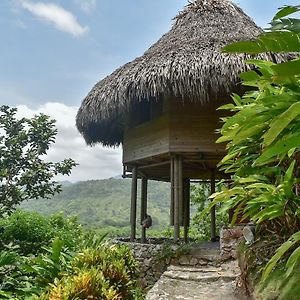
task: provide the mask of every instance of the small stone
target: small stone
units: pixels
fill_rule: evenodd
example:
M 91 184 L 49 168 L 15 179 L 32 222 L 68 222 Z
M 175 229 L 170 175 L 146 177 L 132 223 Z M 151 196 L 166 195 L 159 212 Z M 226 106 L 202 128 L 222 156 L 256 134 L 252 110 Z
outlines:
M 208 262 L 206 260 L 200 259 L 199 258 L 198 263 L 200 266 L 204 266 L 208 265 Z
M 189 260 L 187 256 L 183 256 L 179 258 L 179 264 L 182 265 L 189 265 Z
M 198 264 L 198 259 L 196 257 L 192 257 L 190 261 L 190 265 L 193 265 L 194 266 Z

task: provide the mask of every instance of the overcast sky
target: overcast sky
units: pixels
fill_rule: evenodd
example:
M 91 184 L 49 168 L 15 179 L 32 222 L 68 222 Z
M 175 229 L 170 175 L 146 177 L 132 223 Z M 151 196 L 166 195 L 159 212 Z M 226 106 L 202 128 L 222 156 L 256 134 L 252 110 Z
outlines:
M 121 158 L 121 149 L 104 148 L 99 145 L 93 148 L 87 147 L 75 127 L 75 115 L 82 100 L 97 81 L 108 75 L 118 67 L 140 55 L 171 28 L 173 17 L 187 4 L 187 0 L 38 0 L 0 0 L 0 37 L 1 41 L 0 70 L 0 105 L 5 104 L 18 107 L 20 116 L 30 116 L 42 112 L 56 119 L 59 132 L 55 144 L 49 153 L 49 160 L 58 161 L 66 157 L 73 157 L 80 165 L 73 170 L 71 177 L 62 179 L 73 181 L 108 178 L 122 173 Z M 297 0 L 235 0 L 235 2 L 262 27 L 266 26 L 279 7 L 288 4 L 299 5 Z

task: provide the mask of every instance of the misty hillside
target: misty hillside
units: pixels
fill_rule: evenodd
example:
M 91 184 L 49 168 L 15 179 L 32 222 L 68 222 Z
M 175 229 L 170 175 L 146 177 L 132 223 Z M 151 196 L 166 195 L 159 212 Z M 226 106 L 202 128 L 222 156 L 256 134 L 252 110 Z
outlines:
M 77 215 L 79 218 L 79 222 L 90 227 L 97 228 L 101 228 L 110 226 L 119 227 L 124 227 L 129 226 L 131 181 L 128 179 L 113 179 L 83 181 L 75 184 L 67 183 L 63 185 L 63 191 L 50 199 L 45 199 L 31 200 L 23 203 L 22 208 L 27 210 L 36 211 L 47 215 L 62 211 L 67 215 Z M 168 183 L 156 182 L 150 181 L 148 188 L 148 213 L 152 216 L 153 222 L 153 228 L 159 229 L 163 226 L 167 226 L 169 218 L 169 192 L 170 188 Z M 138 205 L 137 216 L 139 220 L 139 211 L 140 199 L 138 199 Z M 140 190 L 137 194 L 140 195 Z

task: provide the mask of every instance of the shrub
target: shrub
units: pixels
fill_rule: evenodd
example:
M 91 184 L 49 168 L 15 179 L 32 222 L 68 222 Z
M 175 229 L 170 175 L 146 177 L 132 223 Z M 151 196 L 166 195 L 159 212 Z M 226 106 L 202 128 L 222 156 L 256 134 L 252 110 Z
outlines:
M 49 299 L 105 299 L 109 300 L 120 299 L 128 300 L 137 299 L 141 296 L 136 289 L 135 274 L 137 265 L 129 249 L 124 246 L 113 246 L 106 244 L 102 244 L 94 249 L 88 248 L 75 256 L 71 262 L 69 272 L 58 281 L 51 285 L 51 288 L 39 298 L 44 300 Z
M 19 252 L 24 255 L 30 254 L 35 254 L 41 251 L 42 247 L 48 245 L 50 241 L 54 234 L 53 229 L 47 218 L 42 216 L 37 213 L 33 212 L 27 212 L 18 210 L 8 217 L 4 219 L 0 219 L 0 226 L 2 229 L 0 236 L 1 245 L 2 249 L 4 244 L 12 243 L 19 246 Z

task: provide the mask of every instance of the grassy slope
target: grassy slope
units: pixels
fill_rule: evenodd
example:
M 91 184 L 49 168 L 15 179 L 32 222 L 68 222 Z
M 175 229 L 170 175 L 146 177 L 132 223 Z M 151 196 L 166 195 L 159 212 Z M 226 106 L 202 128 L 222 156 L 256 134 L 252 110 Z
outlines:
M 95 228 L 101 228 L 110 226 L 117 227 L 125 227 L 129 225 L 130 205 L 130 190 L 131 184 L 130 180 L 120 179 L 107 179 L 105 180 L 98 180 L 86 181 L 64 186 L 62 193 L 49 199 L 45 199 L 31 200 L 22 204 L 22 208 L 32 211 L 36 211 L 46 215 L 62 211 L 67 215 L 78 215 L 80 223 Z M 159 229 L 168 225 L 169 205 L 169 192 L 170 188 L 168 184 L 159 182 L 149 182 L 148 193 L 148 213 L 153 217 L 153 229 Z M 138 206 L 138 219 L 139 217 L 139 204 Z

